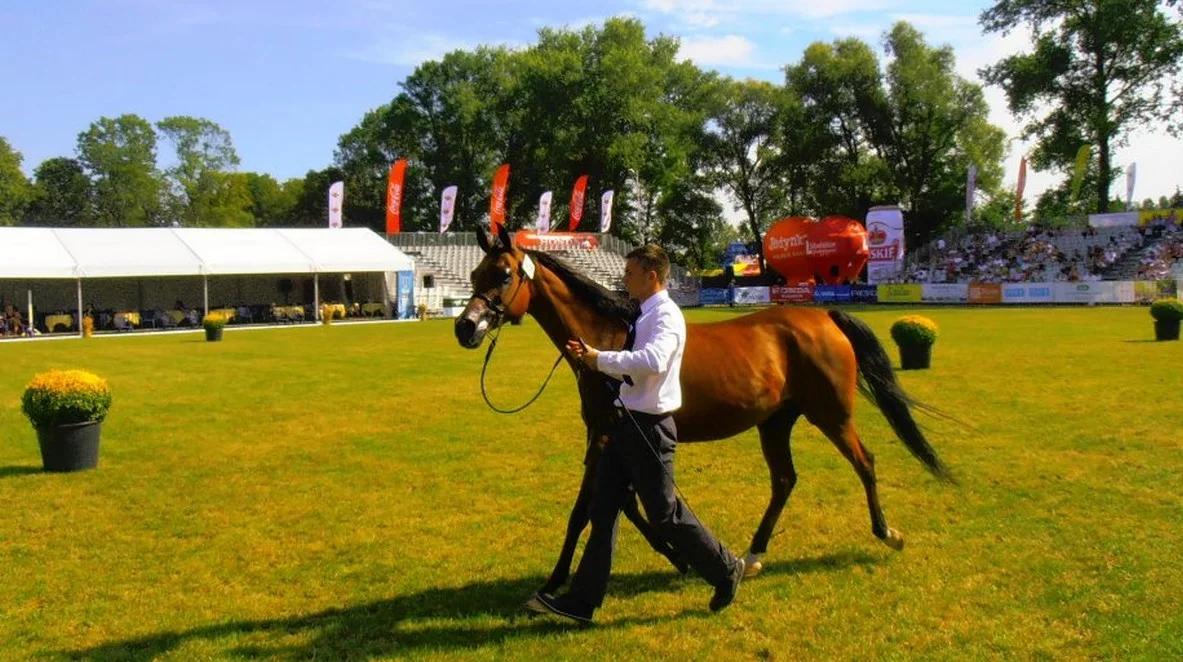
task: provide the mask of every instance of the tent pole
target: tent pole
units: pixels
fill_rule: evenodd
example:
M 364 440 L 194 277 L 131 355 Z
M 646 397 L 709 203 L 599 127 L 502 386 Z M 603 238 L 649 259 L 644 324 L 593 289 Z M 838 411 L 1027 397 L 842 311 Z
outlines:
M 319 322 L 321 318 L 320 311 L 319 284 L 319 274 L 314 272 L 314 319 Z
M 29 335 L 32 335 L 31 330 L 35 328 L 34 320 L 33 301 L 32 289 L 27 289 L 27 322 L 26 327 L 30 331 Z
M 83 308 L 82 283 L 81 278 L 77 278 L 77 309 L 78 331 L 80 337 L 84 337 L 83 326 Z
M 208 279 L 208 275 L 203 274 L 203 321 L 205 315 L 208 315 L 209 311 L 209 298 Z

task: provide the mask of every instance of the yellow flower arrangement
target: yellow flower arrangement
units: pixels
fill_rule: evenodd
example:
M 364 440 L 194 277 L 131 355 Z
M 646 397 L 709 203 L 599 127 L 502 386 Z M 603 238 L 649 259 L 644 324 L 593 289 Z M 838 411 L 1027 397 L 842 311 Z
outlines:
M 935 343 L 939 331 L 938 327 L 934 321 L 926 317 L 918 315 L 910 315 L 899 318 L 891 327 L 891 336 L 896 343 L 901 346 L 929 346 Z
M 88 315 L 83 317 L 82 324 L 82 334 L 84 338 L 89 338 L 93 336 L 95 323 L 94 324 L 94 319 Z
M 29 419 L 35 428 L 41 428 L 104 420 L 112 403 L 112 395 L 106 380 L 92 373 L 81 370 L 52 370 L 37 374 L 27 386 L 22 397 L 22 411 Z
M 225 315 L 218 313 L 209 313 L 204 316 L 202 323 L 204 328 L 209 329 L 218 329 L 224 327 L 228 321 Z

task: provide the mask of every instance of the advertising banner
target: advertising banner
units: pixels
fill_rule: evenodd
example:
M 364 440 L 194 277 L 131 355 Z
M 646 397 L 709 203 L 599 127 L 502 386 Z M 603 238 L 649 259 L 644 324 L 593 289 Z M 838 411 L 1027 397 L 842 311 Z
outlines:
M 879 284 L 877 287 L 877 298 L 879 302 L 896 303 L 910 303 L 922 301 L 922 286 L 919 284 Z
M 328 226 L 333 229 L 342 227 L 342 214 L 344 194 L 344 181 L 338 181 L 331 184 L 328 195 Z
M 1090 226 L 1099 228 L 1104 227 L 1111 227 L 1130 226 L 1137 225 L 1139 221 L 1139 212 L 1135 211 L 1133 212 L 1126 212 L 1095 214 L 1089 214 L 1088 221 Z
M 729 302 L 729 290 L 726 288 L 702 288 L 699 293 L 699 300 L 702 305 L 727 305 Z
M 588 181 L 588 175 L 581 175 L 576 181 L 573 187 L 572 194 L 569 203 L 569 231 L 574 232 L 581 221 L 584 209 L 585 193 Z
M 546 233 L 550 230 L 551 220 L 551 213 L 552 191 L 547 191 L 540 195 L 537 225 L 536 223 L 538 233 Z
M 865 222 L 869 252 L 867 266 L 869 283 L 876 284 L 895 276 L 902 268 L 905 249 L 902 211 L 896 206 L 873 207 L 868 211 Z
M 445 188 L 441 194 L 440 221 L 440 233 L 446 232 L 453 220 L 455 208 L 455 202 L 458 190 L 457 186 L 453 185 Z
M 701 291 L 699 287 L 692 285 L 686 285 L 678 287 L 670 287 L 668 291 L 672 300 L 681 307 L 695 307 L 701 305 L 700 293 Z
M 1002 302 L 1001 285 L 998 283 L 970 283 L 968 286 L 968 302 L 972 304 L 996 304 Z
M 734 302 L 738 305 L 751 305 L 766 304 L 771 302 L 769 287 L 762 286 L 756 287 L 740 287 L 734 288 Z
M 525 231 L 515 232 L 513 241 L 515 245 L 521 248 L 527 248 L 547 251 L 598 248 L 600 244 L 599 235 L 592 233 L 575 233 L 553 232 L 544 233 Z
M 770 301 L 778 303 L 809 303 L 813 301 L 814 293 L 814 287 L 812 283 L 802 283 L 793 285 L 775 286 L 770 287 Z
M 495 235 L 499 227 L 505 223 L 507 191 L 510 172 L 510 164 L 501 164 L 494 175 L 490 200 L 490 210 L 489 214 L 490 228 Z
M 822 284 L 816 286 L 814 290 L 814 301 L 818 303 L 850 303 L 852 299 L 851 287 L 847 285 L 828 285 Z
M 860 284 L 855 284 L 851 286 L 851 298 L 854 303 L 876 303 L 878 300 L 878 289 L 876 285 Z
M 1001 286 L 1002 302 L 1010 304 L 1023 303 L 1052 303 L 1054 299 L 1054 283 L 1008 283 Z
M 401 209 L 403 193 L 403 184 L 407 163 L 407 159 L 399 159 L 391 165 L 388 175 L 386 207 L 386 234 L 398 234 L 401 230 Z
M 1054 283 L 1054 301 L 1061 303 L 1082 303 L 1086 304 L 1103 303 L 1133 303 L 1135 299 L 1136 288 L 1132 281 L 1093 281 L 1085 282 Z
M 965 283 L 927 283 L 922 285 L 922 300 L 926 302 L 957 303 L 968 301 L 968 295 L 969 285 Z

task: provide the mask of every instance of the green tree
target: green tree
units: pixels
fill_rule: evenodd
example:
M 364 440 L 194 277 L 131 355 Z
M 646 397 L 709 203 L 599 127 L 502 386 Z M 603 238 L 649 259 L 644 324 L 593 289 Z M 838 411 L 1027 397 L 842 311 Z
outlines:
M 250 212 L 253 218 L 253 225 L 264 227 L 277 227 L 289 223 L 298 198 L 292 194 L 292 186 L 286 184 L 282 185 L 270 175 L 249 172 L 242 174 L 250 199 Z
M 956 75 L 954 53 L 949 46 L 933 47 L 926 44 L 922 34 L 906 22 L 898 22 L 885 38 L 885 50 L 891 58 L 885 79 L 886 88 L 876 102 L 862 106 L 875 148 L 887 164 L 894 187 L 907 209 L 909 241 L 923 243 L 944 229 L 963 223 L 966 173 L 971 164 L 977 168 L 977 187 L 988 199 L 999 198 L 1006 132 L 988 122 L 989 109 L 980 87 Z
M 13 148 L 4 137 L 0 137 L 0 226 L 14 225 L 22 219 L 26 208 L 33 198 L 33 189 L 21 169 L 22 155 Z
M 157 130 L 174 145 L 176 164 L 165 172 L 173 199 L 172 214 L 186 226 L 227 226 L 240 227 L 251 223 L 249 195 L 242 178 L 230 176 L 240 162 L 228 131 L 208 119 L 186 116 L 172 116 L 157 123 Z
M 1032 29 L 1032 51 L 1006 57 L 981 72 L 987 81 L 1005 89 L 1011 112 L 1028 119 L 1023 136 L 1037 139 L 1030 161 L 1037 169 L 1059 169 L 1069 179 L 1076 153 L 1082 144 L 1092 144 L 1097 157 L 1086 208 L 1107 212 L 1111 183 L 1120 171 L 1112 166 L 1113 149 L 1127 143 L 1129 132 L 1155 121 L 1172 121 L 1167 128 L 1177 130 L 1180 98 L 1167 87 L 1178 74 L 1183 53 L 1183 31 L 1158 0 L 1090 0 L 1066 3 L 1056 0 L 1000 0 L 981 14 L 980 21 L 987 32 L 1007 33 L 1022 25 Z
M 722 217 L 722 209 L 719 203 L 709 192 L 709 183 L 683 179 L 670 188 L 662 198 L 658 213 L 660 228 L 657 239 L 670 255 L 671 261 L 691 269 L 703 269 L 717 266 L 719 255 L 724 248 L 723 240 L 729 228 Z
M 784 206 L 784 186 L 777 135 L 779 111 L 784 102 L 782 92 L 769 83 L 752 80 L 722 82 L 719 89 L 719 105 L 710 118 L 706 146 L 708 153 L 708 169 L 715 183 L 732 197 L 745 216 L 746 225 L 762 256 L 762 236 L 767 225 Z
M 319 171 L 310 170 L 298 184 L 294 182 L 285 185 L 285 189 L 292 187 L 291 193 L 295 200 L 290 219 L 290 225 L 297 226 L 323 228 L 328 226 L 328 192 L 331 184 L 344 179 L 344 173 L 339 167 L 330 167 Z M 348 187 L 345 190 L 343 209 L 343 225 L 353 226 L 352 206 L 352 193 Z
M 92 186 L 81 163 L 74 159 L 60 157 L 48 159 L 40 164 L 34 172 L 34 199 L 26 215 L 26 223 L 30 225 L 78 227 L 86 227 L 94 225 L 94 203 Z
M 129 114 L 114 118 L 100 118 L 78 136 L 77 149 L 80 162 L 85 166 L 91 177 L 95 193 L 96 220 L 99 225 L 112 227 L 156 225 L 163 222 L 162 203 L 163 184 L 156 169 L 156 135 L 150 123 L 138 116 Z
M 799 127 L 786 135 L 786 145 L 799 138 L 797 162 L 803 165 L 797 178 L 810 182 L 794 196 L 799 198 L 798 209 L 818 215 L 842 214 L 858 218 L 872 205 L 898 202 L 899 193 L 894 186 L 886 161 L 873 147 L 868 118 L 880 121 L 886 114 L 886 102 L 878 60 L 873 50 L 862 40 L 848 38 L 829 43 L 816 42 L 807 47 L 799 63 L 786 68 L 786 85 L 793 96 L 793 104 L 781 122 Z

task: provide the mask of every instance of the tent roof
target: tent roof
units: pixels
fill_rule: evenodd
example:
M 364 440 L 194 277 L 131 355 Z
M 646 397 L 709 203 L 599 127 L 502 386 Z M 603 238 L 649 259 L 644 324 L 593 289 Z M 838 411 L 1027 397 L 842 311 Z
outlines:
M 75 277 L 76 262 L 55 235 L 53 230 L 42 228 L 12 227 L 0 227 L 0 277 L 11 278 L 46 278 Z
M 104 229 L 0 228 L 0 278 L 73 278 L 291 273 L 325 273 L 414 270 L 413 263 L 409 257 L 370 230 L 363 228 L 337 229 L 236 229 L 156 228 Z

